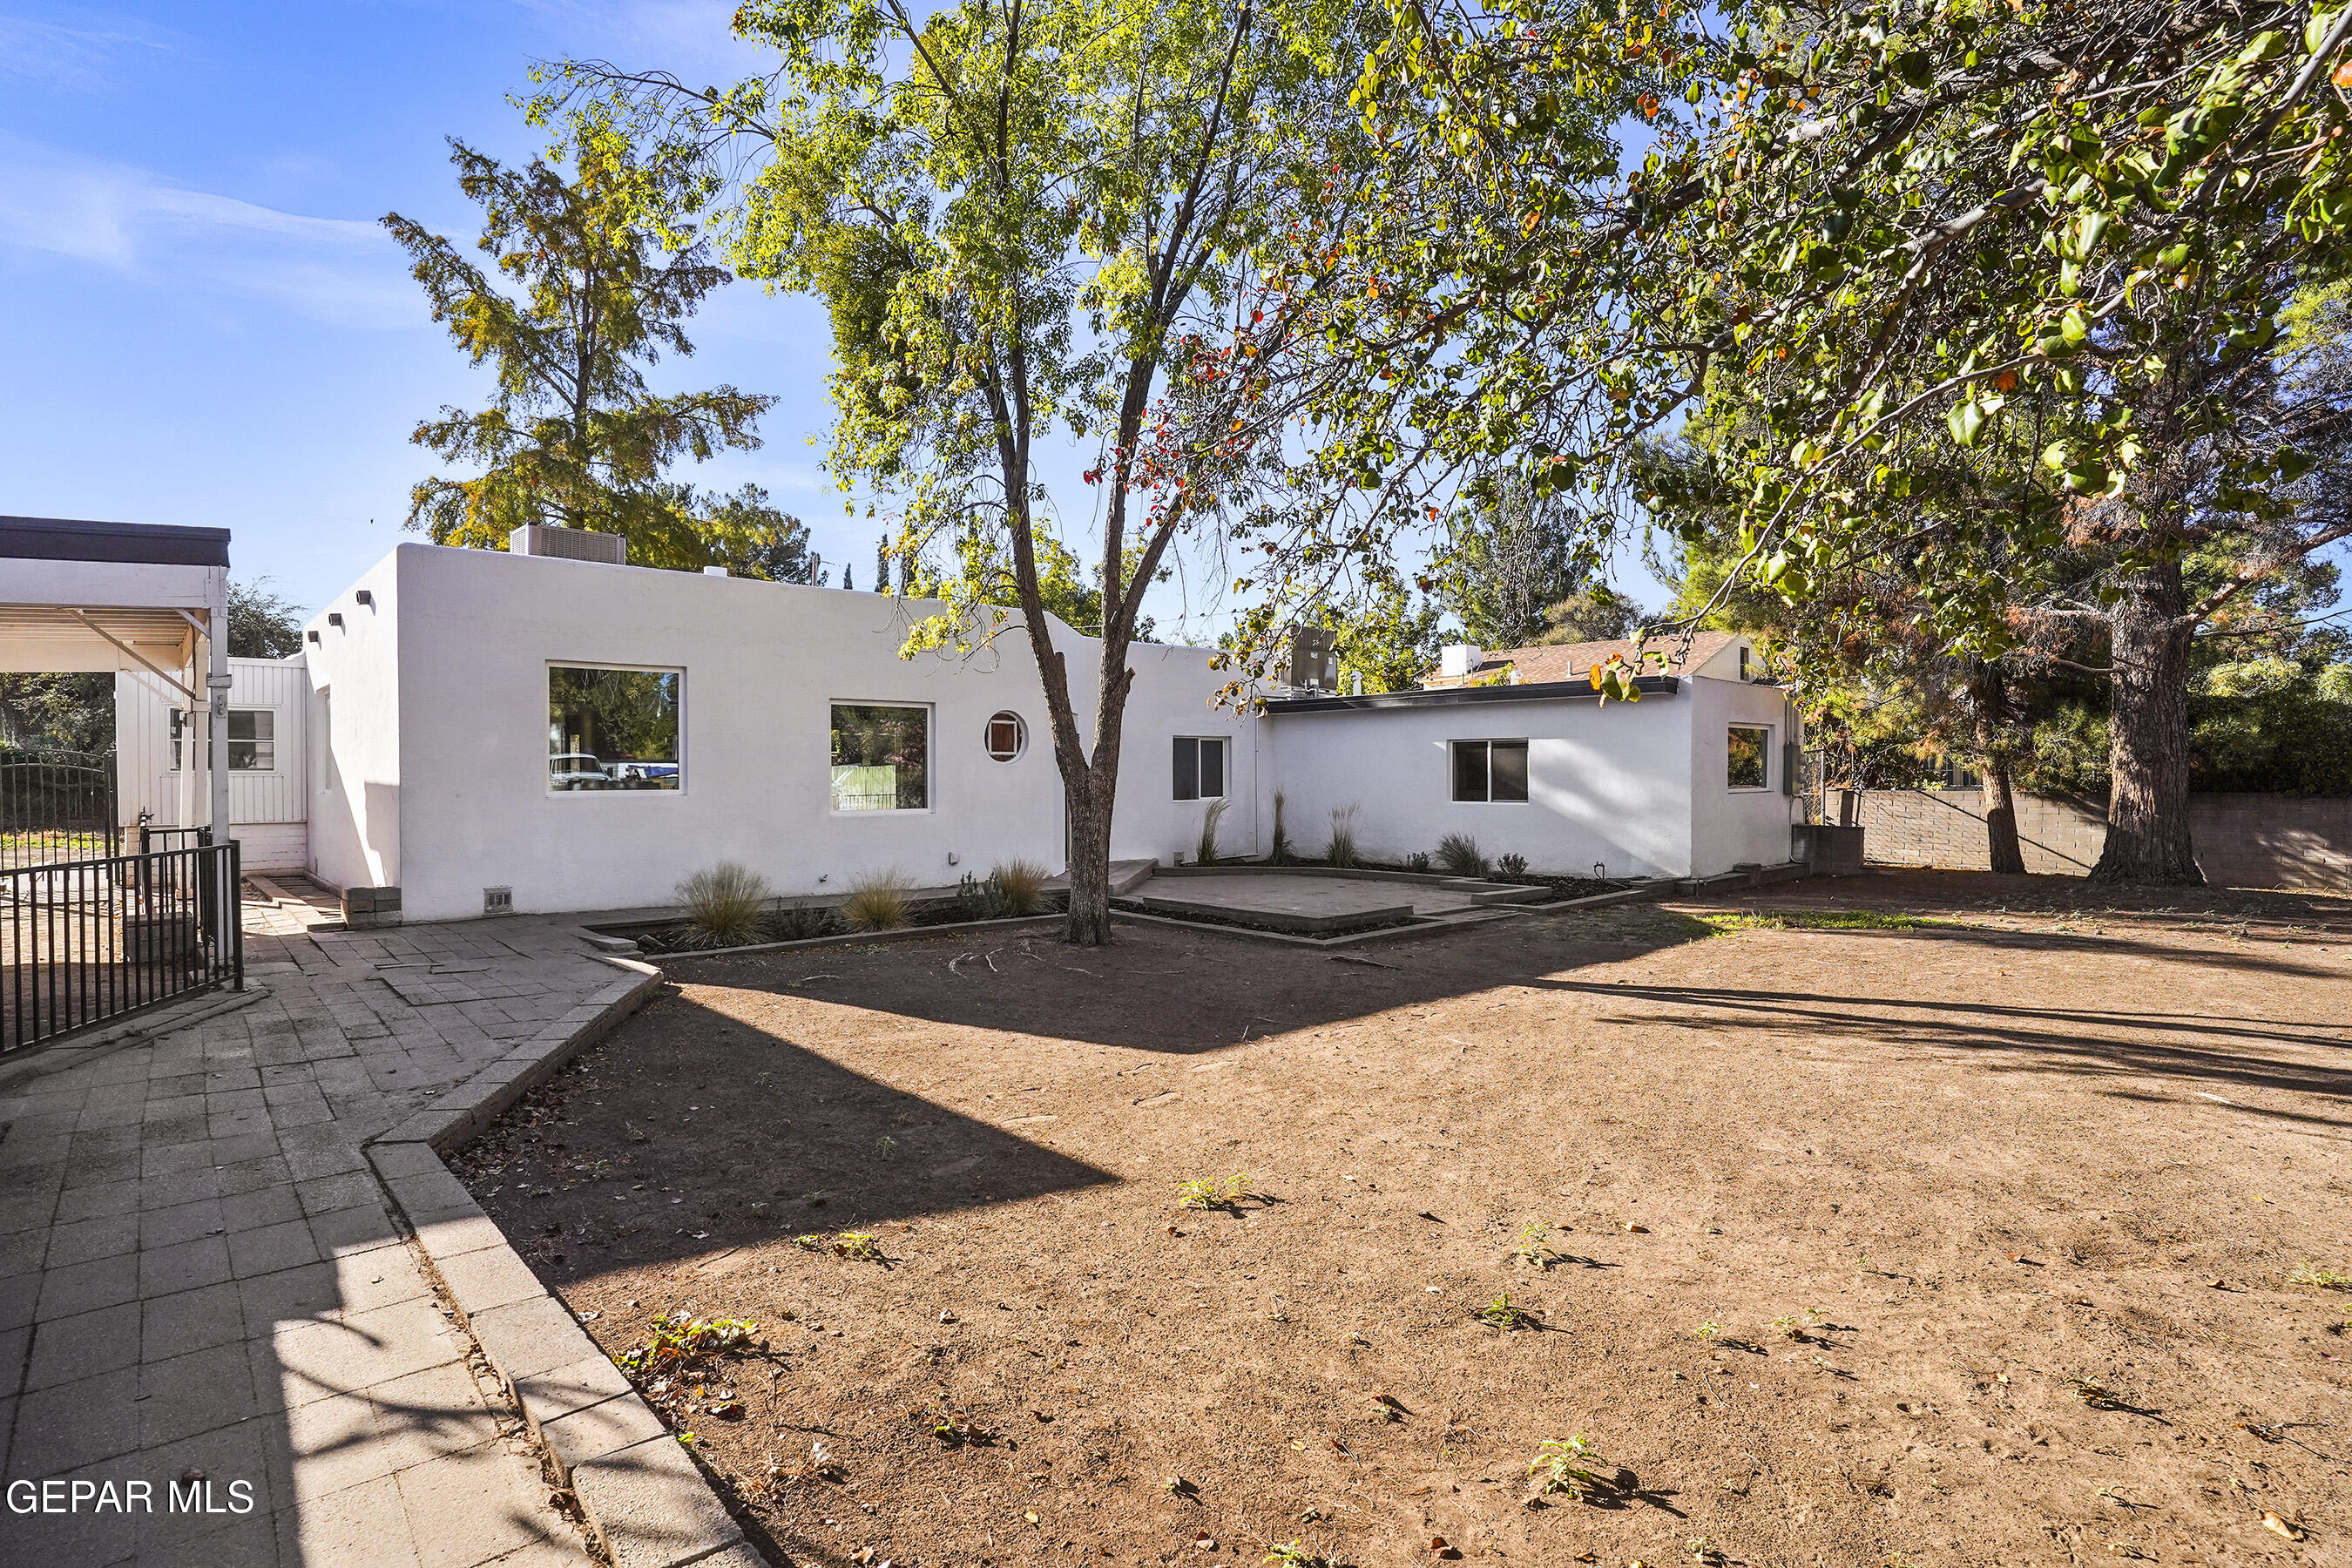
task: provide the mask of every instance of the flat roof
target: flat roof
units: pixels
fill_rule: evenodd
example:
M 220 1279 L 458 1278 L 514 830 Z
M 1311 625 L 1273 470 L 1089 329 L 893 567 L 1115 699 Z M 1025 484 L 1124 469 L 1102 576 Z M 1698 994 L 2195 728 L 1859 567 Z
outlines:
M 1462 688 L 1448 688 L 1354 696 L 1339 694 L 1266 699 L 1263 710 L 1268 716 L 1538 701 L 1600 700 L 1601 695 L 1586 681 L 1559 681 Z M 1679 691 L 1680 677 L 1652 675 L 1636 677 L 1633 686 L 1642 696 L 1673 696 Z
M 227 529 L 0 516 L 0 558 L 58 560 L 227 567 L 231 533 Z

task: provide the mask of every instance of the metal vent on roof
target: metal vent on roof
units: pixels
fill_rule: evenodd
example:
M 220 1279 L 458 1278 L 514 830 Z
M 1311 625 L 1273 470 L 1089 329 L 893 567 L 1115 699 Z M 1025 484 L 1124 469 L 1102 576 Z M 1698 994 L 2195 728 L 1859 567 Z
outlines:
M 511 531 L 508 548 L 511 553 L 619 564 L 626 564 L 626 543 L 623 536 L 572 528 L 529 524 Z

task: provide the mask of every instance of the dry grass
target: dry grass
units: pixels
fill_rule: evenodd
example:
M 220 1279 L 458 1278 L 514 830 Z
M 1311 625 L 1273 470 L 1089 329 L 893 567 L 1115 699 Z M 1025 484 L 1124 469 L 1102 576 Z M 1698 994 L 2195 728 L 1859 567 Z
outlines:
M 885 870 L 863 873 L 850 883 L 847 897 L 839 912 L 844 924 L 852 931 L 877 931 L 898 929 L 908 924 L 908 897 L 914 884 L 904 873 L 894 868 Z
M 745 944 L 759 940 L 762 920 L 774 900 L 767 879 L 738 862 L 721 862 L 693 874 L 678 883 L 675 894 L 695 941 L 714 947 Z
M 990 873 L 1011 916 L 1036 915 L 1045 908 L 1045 885 L 1050 875 L 1043 865 L 1024 859 L 1016 859 L 996 864 Z
M 1217 864 L 1219 858 L 1218 837 L 1222 819 L 1230 805 L 1230 799 L 1221 798 L 1210 803 L 1204 809 L 1202 821 L 1196 843 L 1196 862 L 1204 866 Z
M 1351 805 L 1345 807 L 1333 808 L 1330 813 L 1331 835 L 1325 857 L 1328 865 L 1339 868 L 1353 868 L 1360 862 L 1355 826 L 1360 806 Z

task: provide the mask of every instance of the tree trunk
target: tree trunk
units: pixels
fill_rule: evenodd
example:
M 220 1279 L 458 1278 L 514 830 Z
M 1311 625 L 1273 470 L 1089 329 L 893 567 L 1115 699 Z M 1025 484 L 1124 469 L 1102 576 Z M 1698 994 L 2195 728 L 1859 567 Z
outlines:
M 2110 616 L 2112 655 L 2111 792 L 2105 845 L 2090 878 L 2095 881 L 2192 886 L 2205 880 L 2194 857 L 2189 821 L 2189 741 L 2188 693 L 2193 632 L 2179 563 L 2168 561 L 2151 565 L 2129 581 Z
M 2010 767 L 2006 759 L 1988 759 L 1983 769 L 1983 798 L 1988 836 L 1990 869 L 1997 874 L 2022 874 L 2026 873 L 2016 823 Z
M 1108 843 L 1113 793 L 1090 775 L 1083 792 L 1066 792 L 1069 835 L 1067 872 L 1071 882 L 1064 940 L 1077 945 L 1106 946 L 1112 939 L 1109 906 Z

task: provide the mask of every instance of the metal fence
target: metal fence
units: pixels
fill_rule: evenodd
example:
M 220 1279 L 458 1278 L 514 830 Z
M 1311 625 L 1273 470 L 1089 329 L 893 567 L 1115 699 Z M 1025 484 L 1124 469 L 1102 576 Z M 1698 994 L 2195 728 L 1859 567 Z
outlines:
M 0 1052 L 5 1052 L 202 991 L 243 985 L 239 846 L 232 842 L 0 869 Z
M 0 868 L 115 857 L 122 852 L 122 831 L 117 816 L 115 760 L 112 754 L 14 749 L 0 750 Z

